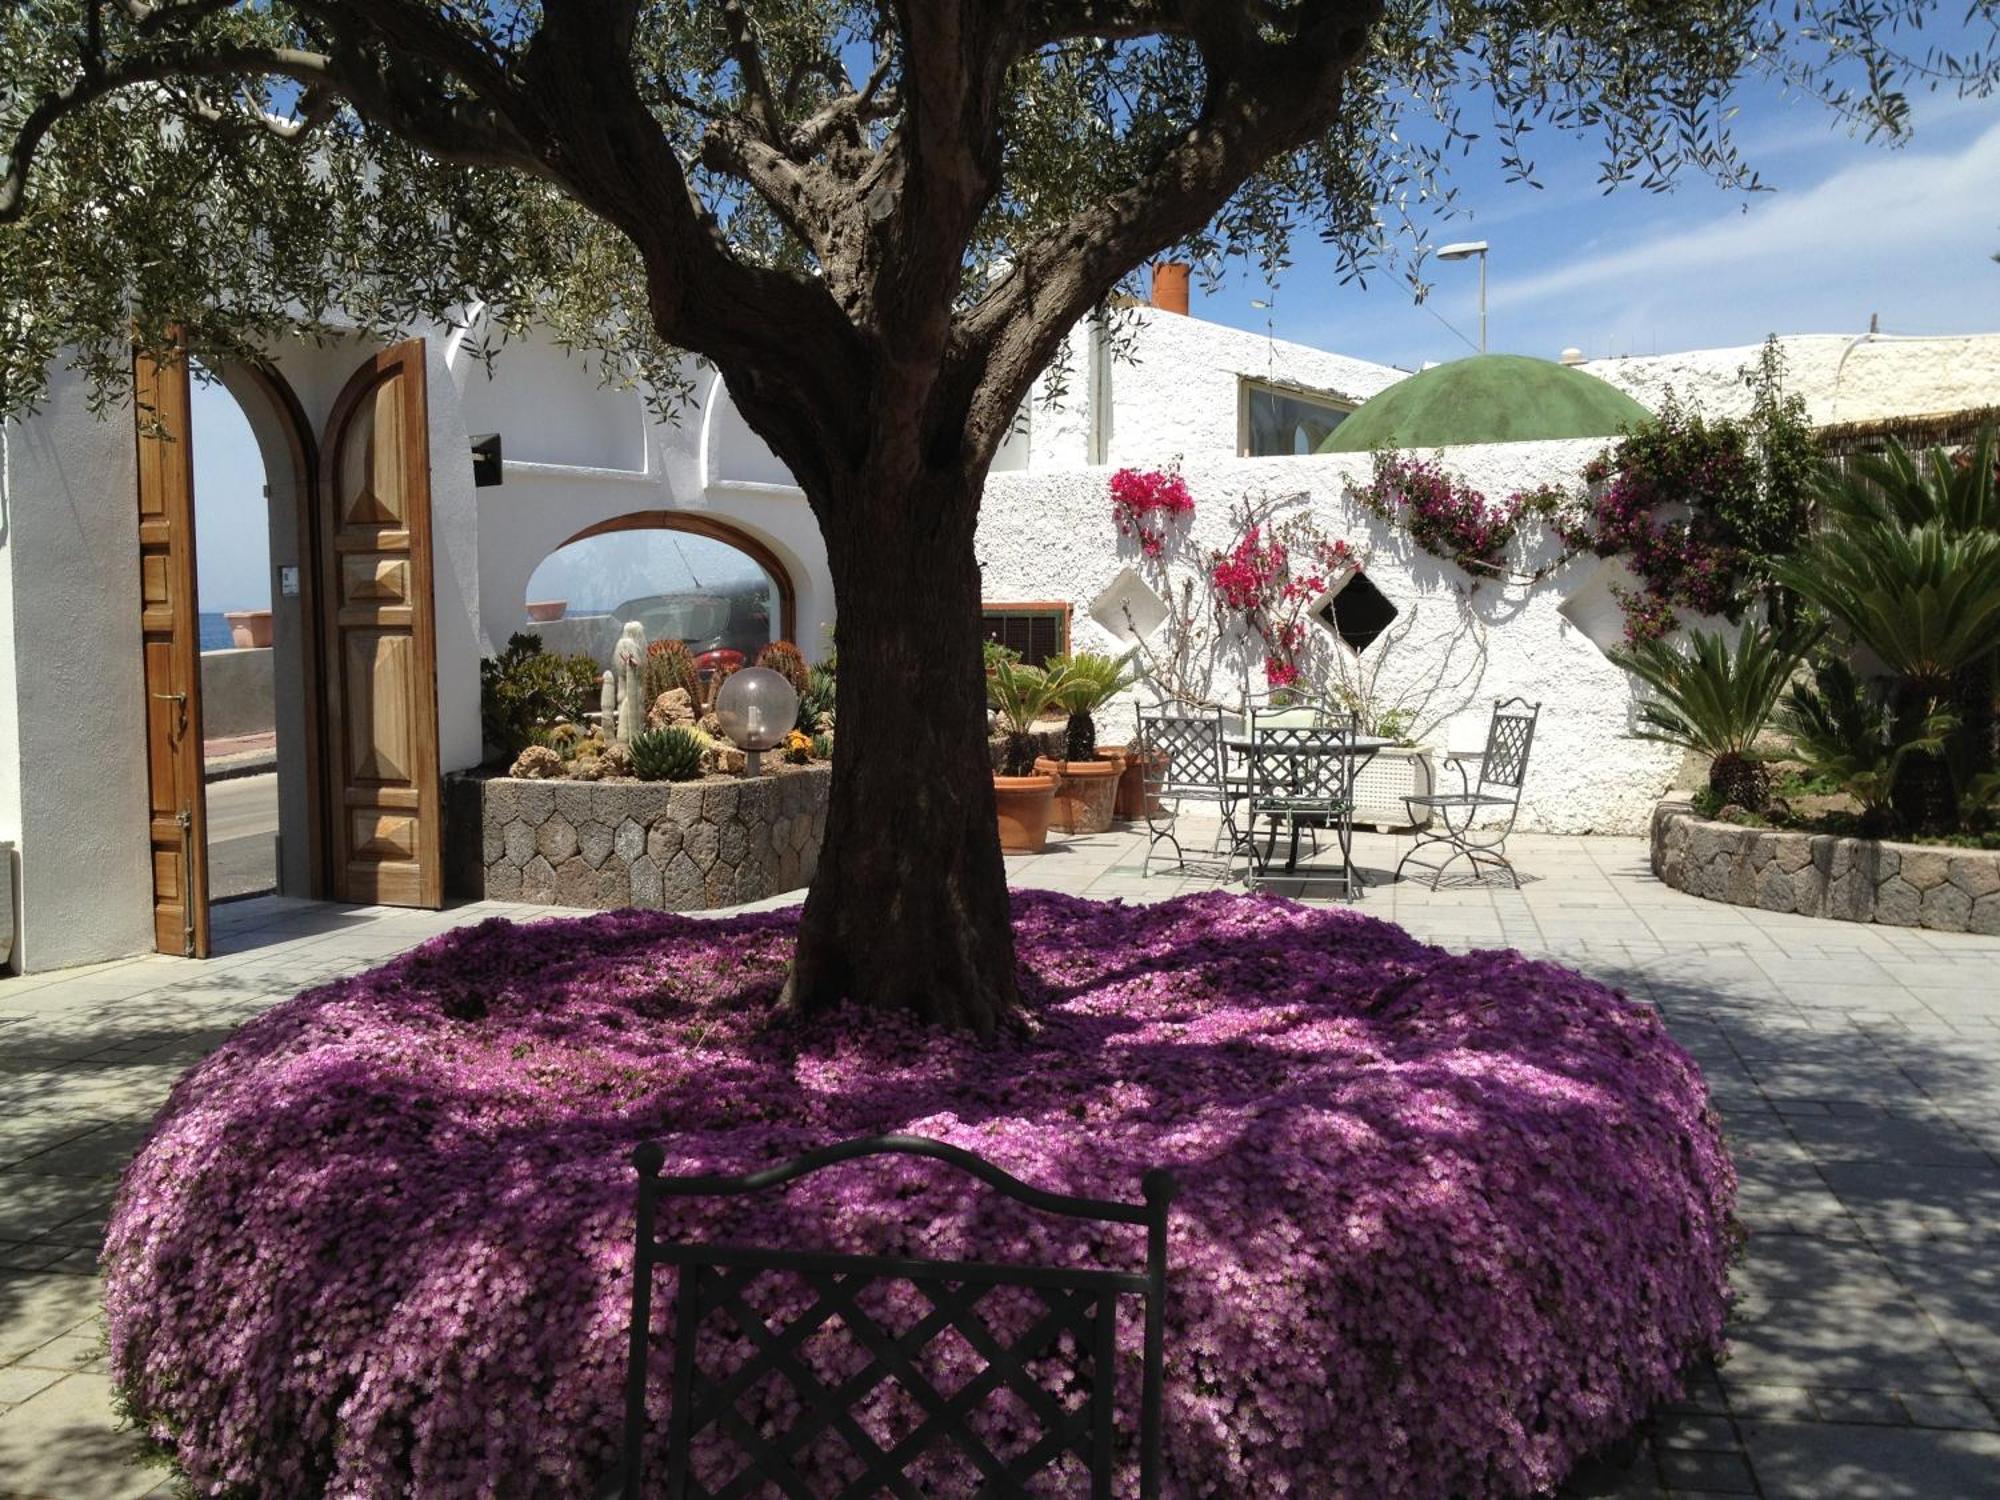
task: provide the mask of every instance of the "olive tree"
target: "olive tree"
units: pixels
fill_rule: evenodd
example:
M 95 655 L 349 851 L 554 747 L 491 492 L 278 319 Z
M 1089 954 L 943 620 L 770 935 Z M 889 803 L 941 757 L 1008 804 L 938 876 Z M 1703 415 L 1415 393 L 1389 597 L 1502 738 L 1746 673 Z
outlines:
M 388 334 L 421 320 L 546 329 L 671 407 L 694 356 L 719 369 L 742 416 L 797 477 L 823 534 L 841 620 L 840 738 L 825 845 L 803 915 L 789 1000 L 807 1010 L 847 997 L 989 1031 L 1016 1005 L 1014 957 L 986 758 L 974 535 L 987 465 L 1068 331 L 1164 251 L 1214 269 L 1239 256 L 1277 273 L 1300 232 L 1326 238 L 1351 273 L 1378 263 L 1451 196 L 1442 167 L 1468 146 L 1528 179 L 1533 129 L 1588 133 L 1607 181 L 1662 189 L 1687 172 L 1755 187 L 1728 134 L 1731 94 L 1749 75 L 1775 75 L 1893 138 L 1905 129 L 1911 81 L 1971 91 L 1990 87 L 1993 5 L 1979 4 L 1942 51 L 1921 40 L 1936 0 L 1487 0 L 103 0 L 16 0 L 0 18 L 0 128 L 12 141 L 0 189 L 0 409 L 30 404 L 63 349 L 116 397 L 132 339 L 162 345 L 171 327 L 213 358 L 340 326 Z

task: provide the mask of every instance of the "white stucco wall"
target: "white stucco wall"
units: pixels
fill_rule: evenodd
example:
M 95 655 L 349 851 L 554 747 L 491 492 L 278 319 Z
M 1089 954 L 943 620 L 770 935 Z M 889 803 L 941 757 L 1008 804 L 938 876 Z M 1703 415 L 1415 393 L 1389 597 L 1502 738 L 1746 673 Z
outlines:
M 1403 377 L 1406 371 L 1149 307 L 1122 311 L 1109 374 L 1111 413 L 1106 462 L 1113 464 L 1164 462 L 1173 457 L 1236 457 L 1240 451 L 1240 390 L 1246 377 L 1358 404 Z M 1059 379 L 1043 378 L 1030 400 L 1029 469 L 1034 471 L 1079 468 L 1089 463 L 1091 331 L 1087 323 L 1071 334 L 1068 365 Z
M 1818 425 L 1947 412 L 2000 404 L 2000 332 L 1932 337 L 1827 334 L 1786 336 L 1779 340 L 1786 360 L 1785 388 L 1804 397 L 1809 420 Z M 1748 411 L 1752 393 L 1738 372 L 1755 366 L 1761 346 L 1747 346 L 1589 361 L 1580 367 L 1620 388 L 1650 408 L 1657 408 L 1668 392 L 1694 401 L 1711 417 L 1741 416 Z
M 10 689 L 0 703 L 10 744 L 0 806 L 13 803 L 12 836 L 19 847 L 21 926 L 14 960 L 24 970 L 48 969 L 143 951 L 151 946 L 151 867 L 148 853 L 144 689 L 141 672 L 134 422 L 128 408 L 101 419 L 88 408 L 87 391 L 69 371 L 58 371 L 40 411 L 8 428 L 4 539 L 0 537 L 0 573 L 8 574 Z
M 742 422 L 712 372 L 696 371 L 696 397 L 667 421 L 649 420 L 639 392 L 617 392 L 641 427 L 644 451 L 636 467 L 547 464 L 506 459 L 503 484 L 475 492 L 482 651 L 489 654 L 526 623 L 525 606 L 530 578 L 544 558 L 583 528 L 627 515 L 661 510 L 700 514 L 729 524 L 766 545 L 784 565 L 794 587 L 798 644 L 809 657 L 821 655 L 834 615 L 833 594 L 816 520 L 785 469 Z M 560 354 L 514 366 L 510 347 L 495 365 L 494 385 L 527 379 L 561 411 L 571 386 L 589 388 L 594 379 L 585 363 Z M 490 412 L 494 406 L 484 369 L 461 358 L 453 366 L 454 379 Z M 527 451 L 535 451 L 530 432 L 540 419 L 531 404 L 511 396 Z M 507 428 L 479 428 L 500 431 L 507 455 L 518 450 Z M 476 733 L 476 666 L 471 676 L 473 728 Z
M 1239 500 L 1299 495 L 1329 538 L 1345 538 L 1363 554 L 1368 578 L 1402 611 L 1387 637 L 1371 646 L 1364 662 L 1388 650 L 1377 686 L 1385 697 L 1419 700 L 1437 726 L 1424 740 L 1441 751 L 1481 747 L 1492 701 L 1517 694 L 1544 704 L 1520 826 L 1567 832 L 1636 832 L 1679 767 L 1678 753 L 1630 735 L 1633 687 L 1586 633 L 1559 613 L 1559 606 L 1599 572 L 1595 559 L 1578 560 L 1532 589 L 1486 580 L 1468 594 L 1468 574 L 1415 548 L 1406 535 L 1348 502 L 1344 484 L 1370 471 L 1366 455 L 1253 460 L 1195 458 L 1182 466 L 1198 504 L 1177 578 L 1198 572 L 1199 559 L 1235 540 L 1229 512 Z M 1111 523 L 1106 477 L 1098 471 L 996 476 L 989 482 L 978 541 L 988 601 L 1066 599 L 1074 602 L 1073 647 L 1118 651 L 1123 647 L 1087 615 L 1090 603 L 1137 554 L 1133 542 L 1119 540 Z M 1487 445 L 1450 450 L 1442 456 L 1447 468 L 1494 499 L 1562 475 L 1573 477 L 1600 445 L 1593 442 Z M 1521 559 L 1532 569 L 1559 555 L 1560 547 L 1537 526 Z M 1243 687 L 1223 671 L 1213 680 L 1218 700 L 1237 702 Z M 1106 717 L 1107 734 L 1121 737 L 1131 724 L 1131 705 Z M 1264 692 L 1262 671 L 1253 666 L 1245 679 L 1257 698 Z

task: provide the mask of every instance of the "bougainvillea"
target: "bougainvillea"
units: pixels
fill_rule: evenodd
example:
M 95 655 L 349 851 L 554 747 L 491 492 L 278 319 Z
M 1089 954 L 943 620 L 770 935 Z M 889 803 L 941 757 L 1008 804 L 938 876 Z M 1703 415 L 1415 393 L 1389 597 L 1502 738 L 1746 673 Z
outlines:
M 1347 541 L 1327 538 L 1305 513 L 1275 524 L 1246 519 L 1234 546 L 1211 555 L 1207 574 L 1212 601 L 1219 612 L 1236 616 L 1263 643 L 1265 676 L 1273 691 L 1296 685 L 1304 673 L 1299 659 L 1307 642 L 1306 610 L 1326 593 L 1343 570 L 1359 566 Z
M 1558 523 L 1565 541 L 1579 549 L 1624 559 L 1641 588 L 1618 591 L 1630 643 L 1663 636 L 1679 626 L 1679 609 L 1732 617 L 1769 585 L 1766 564 L 1793 551 L 1805 533 L 1818 466 L 1815 440 L 1801 398 L 1783 390 L 1784 362 L 1776 340 L 1768 340 L 1756 365 L 1738 372 L 1752 394 L 1747 420 L 1712 420 L 1668 396 L 1653 420 L 1592 460 L 1583 471 L 1591 498 Z
M 1178 472 L 1125 468 L 1113 473 L 1110 482 L 1114 521 L 1121 534 L 1136 537 L 1145 556 L 1155 558 L 1162 556 L 1172 524 L 1192 516 L 1195 502 L 1183 477 Z
M 133 1411 L 206 1494 L 582 1498 L 609 1467 L 619 1431 L 636 1141 L 661 1140 L 670 1172 L 750 1169 L 850 1135 L 904 1129 L 955 1142 L 1048 1189 L 1131 1200 L 1147 1168 L 1174 1170 L 1165 1437 L 1170 1495 L 1516 1496 L 1552 1487 L 1579 1456 L 1617 1438 L 1721 1339 L 1735 1182 L 1699 1073 L 1652 1012 L 1575 973 L 1507 951 L 1452 955 L 1360 914 L 1215 893 L 1139 908 L 1020 893 L 1015 918 L 1035 1029 L 991 1045 L 880 1013 L 773 1024 L 796 911 L 708 921 L 633 911 L 522 926 L 494 920 L 438 939 L 383 968 L 308 992 L 247 1026 L 180 1083 L 123 1183 L 106 1245 L 112 1367 Z M 840 1168 L 767 1198 L 675 1207 L 667 1233 L 880 1252 L 1131 1264 L 1121 1230 L 1073 1239 L 934 1163 Z M 892 1384 L 863 1401 L 859 1421 L 878 1438 L 897 1417 Z M 826 1377 L 853 1351 L 815 1336 L 798 1357 Z M 980 1420 L 1003 1449 L 1028 1407 L 999 1402 Z M 654 1371 L 665 1374 L 673 1281 L 661 1278 Z M 948 1390 L 967 1350 L 934 1346 L 922 1357 Z M 746 1419 L 784 1415 L 761 1386 Z M 810 1475 L 836 1462 L 815 1444 L 799 1460 Z
M 1504 573 L 1506 556 L 1525 514 L 1555 514 L 1565 498 L 1552 486 L 1518 492 L 1495 504 L 1482 493 L 1456 480 L 1435 463 L 1403 454 L 1377 453 L 1369 482 L 1350 487 L 1349 497 L 1376 516 L 1402 527 L 1422 549 L 1474 572 Z

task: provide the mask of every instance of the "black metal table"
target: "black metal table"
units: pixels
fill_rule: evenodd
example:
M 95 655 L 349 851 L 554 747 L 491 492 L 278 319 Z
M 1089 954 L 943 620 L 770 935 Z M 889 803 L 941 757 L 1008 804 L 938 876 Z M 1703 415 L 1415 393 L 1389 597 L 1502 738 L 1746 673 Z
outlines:
M 1351 802 L 1353 784 L 1361 769 L 1381 751 L 1401 742 L 1376 735 L 1341 735 L 1329 733 L 1323 738 L 1293 741 L 1259 741 L 1247 734 L 1225 736 L 1224 742 L 1228 749 L 1250 761 L 1266 755 L 1293 758 L 1304 756 L 1341 756 L 1351 761 L 1346 778 Z M 1351 858 L 1351 813 L 1340 829 L 1342 875 L 1350 894 L 1364 885 Z M 1299 822 L 1294 818 L 1285 869 L 1287 875 L 1297 872 Z M 1250 836 L 1254 845 L 1254 828 Z

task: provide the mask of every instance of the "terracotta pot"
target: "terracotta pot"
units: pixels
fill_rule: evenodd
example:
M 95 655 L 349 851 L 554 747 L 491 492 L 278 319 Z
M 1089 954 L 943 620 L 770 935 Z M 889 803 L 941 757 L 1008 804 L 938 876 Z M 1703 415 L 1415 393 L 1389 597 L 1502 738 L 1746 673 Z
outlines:
M 230 629 L 234 647 L 238 649 L 257 649 L 268 648 L 272 645 L 273 617 L 270 610 L 225 612 L 223 618 Z
M 1057 778 L 1046 775 L 1012 777 L 997 774 L 993 777 L 1000 842 L 1004 853 L 1038 853 L 1045 847 Z
M 528 621 L 536 623 L 547 623 L 562 620 L 565 614 L 567 605 L 566 600 L 530 601 L 525 605 Z
M 1124 768 L 1119 782 L 1115 810 L 1118 819 L 1139 820 L 1147 816 L 1145 792 L 1146 767 L 1137 754 L 1128 747 L 1124 753 Z M 1167 762 L 1167 755 L 1157 751 L 1153 758 L 1156 778 Z M 1161 810 L 1156 798 L 1152 810 L 1155 815 Z
M 1039 758 L 1035 764 L 1036 772 L 1057 777 L 1055 820 L 1069 833 L 1096 833 L 1108 831 L 1111 825 L 1118 784 L 1123 770 L 1122 761 L 1067 761 Z

